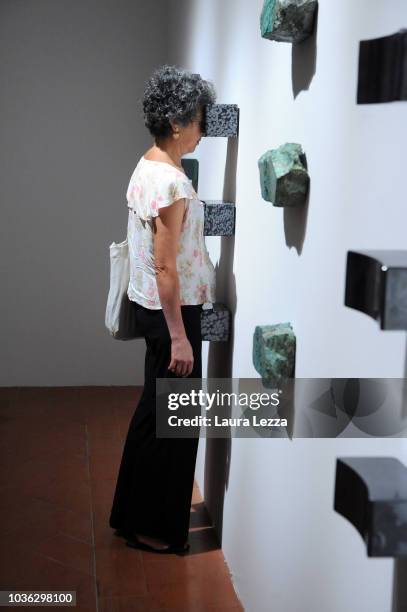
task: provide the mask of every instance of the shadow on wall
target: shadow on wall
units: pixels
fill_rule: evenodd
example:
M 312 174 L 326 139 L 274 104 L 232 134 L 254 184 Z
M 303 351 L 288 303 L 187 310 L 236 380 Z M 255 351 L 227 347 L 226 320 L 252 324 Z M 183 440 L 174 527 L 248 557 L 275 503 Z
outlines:
M 308 210 L 312 183 L 310 180 L 310 183 L 306 199 L 302 206 L 290 207 L 284 207 L 284 229 L 286 245 L 290 248 L 292 247 L 296 248 L 298 254 L 301 255 L 305 238 L 306 228 L 307 224 Z
M 209 347 L 208 362 L 208 378 L 232 378 L 232 363 L 234 339 L 234 327 L 233 323 L 237 303 L 235 277 L 233 273 L 234 242 L 235 236 L 221 237 L 221 248 L 219 262 L 216 268 L 216 281 L 217 301 L 224 303 L 231 312 L 231 328 L 228 342 L 212 342 Z M 222 529 L 224 494 L 228 484 L 231 446 L 231 438 L 206 438 L 204 494 L 204 498 L 213 523 L 214 528 L 221 543 L 222 539 Z M 236 176 L 238 145 L 238 138 L 229 138 L 228 143 L 224 179 L 224 184 L 222 200 L 236 202 Z M 238 223 L 238 210 L 236 210 L 236 227 Z
M 406 344 L 405 362 L 404 365 L 404 378 L 406 381 L 406 385 L 407 383 L 407 342 Z M 407 407 L 406 405 L 406 409 L 407 411 Z
M 303 42 L 292 45 L 292 86 L 294 98 L 302 91 L 308 90 L 313 77 L 316 71 L 316 67 L 317 45 L 316 41 L 318 24 L 318 14 L 319 6 L 318 4 L 315 13 L 315 18 L 313 34 Z

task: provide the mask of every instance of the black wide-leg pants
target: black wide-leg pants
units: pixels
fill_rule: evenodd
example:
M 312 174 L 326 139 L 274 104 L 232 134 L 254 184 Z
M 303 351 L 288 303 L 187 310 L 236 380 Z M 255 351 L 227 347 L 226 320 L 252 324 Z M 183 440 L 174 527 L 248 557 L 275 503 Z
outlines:
M 199 438 L 156 438 L 156 378 L 174 378 L 175 374 L 167 370 L 171 359 L 171 339 L 163 311 L 147 309 L 135 302 L 137 323 L 145 338 L 146 344 L 144 390 L 130 423 L 124 447 L 109 523 L 110 527 L 121 530 L 128 536 L 138 533 L 162 539 L 171 544 L 182 545 L 187 541 L 197 451 Z M 201 345 L 201 305 L 180 306 L 186 333 L 193 350 L 194 363 L 190 378 L 202 378 Z

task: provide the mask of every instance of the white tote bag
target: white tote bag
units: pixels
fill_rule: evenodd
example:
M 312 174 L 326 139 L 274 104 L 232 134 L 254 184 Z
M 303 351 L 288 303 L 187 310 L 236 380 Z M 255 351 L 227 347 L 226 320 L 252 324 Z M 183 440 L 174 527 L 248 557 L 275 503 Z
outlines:
M 143 337 L 137 330 L 135 305 L 128 297 L 127 293 L 130 275 L 128 243 L 127 237 L 123 242 L 119 243 L 114 242 L 109 246 L 110 254 L 110 283 L 105 316 L 105 324 L 110 333 L 115 339 L 124 340 Z

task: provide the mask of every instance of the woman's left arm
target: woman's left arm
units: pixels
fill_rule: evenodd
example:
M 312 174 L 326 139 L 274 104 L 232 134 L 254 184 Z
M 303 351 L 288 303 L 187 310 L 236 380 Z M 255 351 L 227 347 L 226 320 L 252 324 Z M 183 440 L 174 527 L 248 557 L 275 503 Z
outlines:
M 186 334 L 181 312 L 179 279 L 176 264 L 181 229 L 185 208 L 185 199 L 183 198 L 160 210 L 159 215 L 154 218 L 154 259 L 157 287 L 163 311 L 168 326 L 172 344 L 170 369 L 181 375 L 189 375 L 193 367 L 193 351 Z

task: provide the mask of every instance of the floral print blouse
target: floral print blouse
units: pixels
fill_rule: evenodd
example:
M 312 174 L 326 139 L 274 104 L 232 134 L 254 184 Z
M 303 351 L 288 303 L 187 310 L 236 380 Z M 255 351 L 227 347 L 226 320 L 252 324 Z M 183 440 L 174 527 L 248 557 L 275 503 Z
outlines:
M 153 217 L 157 217 L 161 208 L 165 207 L 182 198 L 186 198 L 186 207 L 181 229 L 176 263 L 179 280 L 181 305 L 193 305 L 215 302 L 215 271 L 204 242 L 204 208 L 192 185 L 192 181 L 180 170 L 165 162 L 147 160 L 142 155 L 131 177 L 126 195 L 129 211 L 127 235 L 129 248 L 130 278 L 127 294 L 130 300 L 134 301 L 149 309 L 161 309 L 155 274 L 153 247 Z

